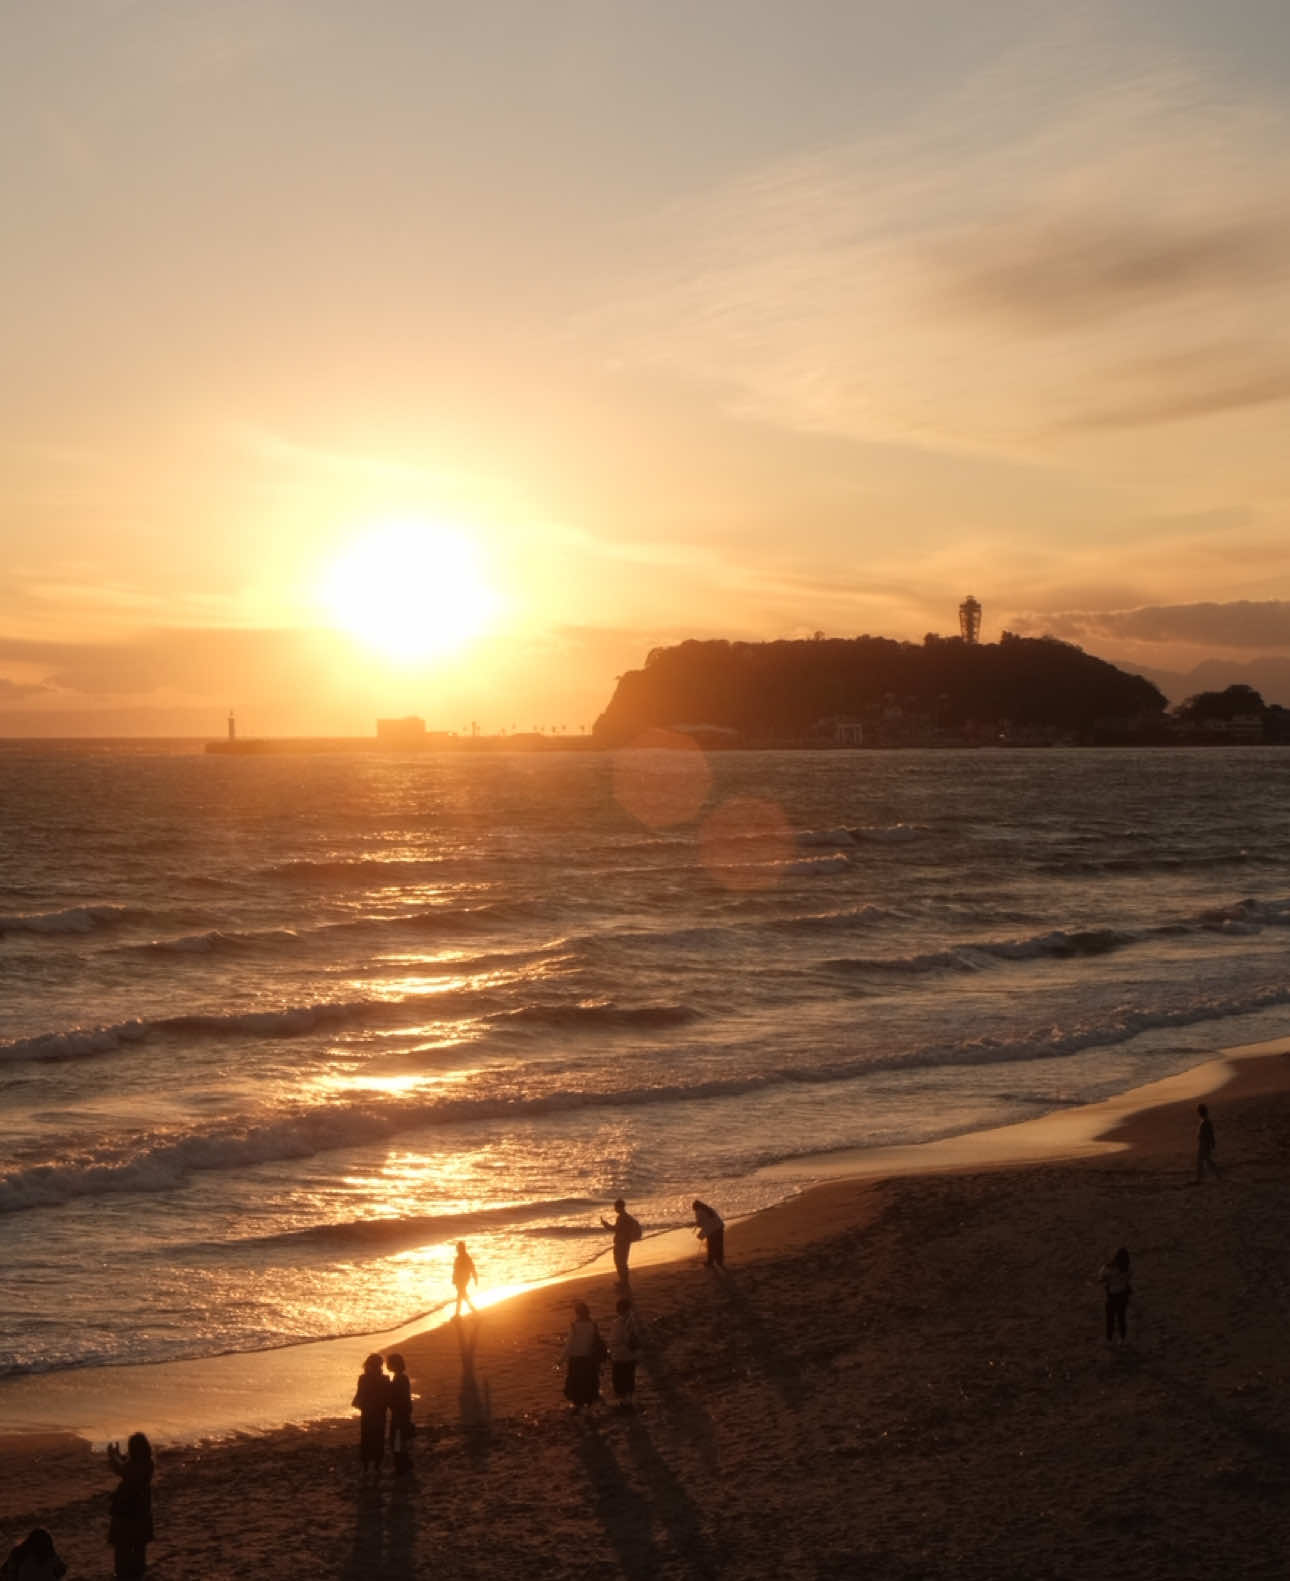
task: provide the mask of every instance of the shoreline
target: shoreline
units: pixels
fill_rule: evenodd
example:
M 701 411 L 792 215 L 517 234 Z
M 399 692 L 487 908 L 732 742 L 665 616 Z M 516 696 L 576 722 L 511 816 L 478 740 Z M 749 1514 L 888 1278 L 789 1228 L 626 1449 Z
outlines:
M 1132 1561 L 1138 1581 L 1199 1581 L 1215 1574 L 1275 1578 L 1285 1575 L 1284 1511 L 1290 1488 L 1285 1312 L 1290 1306 L 1290 1039 L 1242 1046 L 1135 1092 L 1054 1116 L 1049 1139 L 1071 1150 L 1034 1159 L 1036 1121 L 1013 1128 L 1008 1150 L 983 1132 L 970 1151 L 937 1169 L 863 1177 L 847 1171 L 728 1226 L 726 1270 L 705 1271 L 698 1258 L 634 1264 L 633 1295 L 644 1333 L 638 1411 L 571 1415 L 561 1396 L 561 1346 L 577 1296 L 605 1328 L 617 1293 L 607 1269 L 514 1294 L 470 1318 L 400 1340 L 417 1399 L 413 1474 L 366 1483 L 358 1476 L 356 1419 L 338 1419 L 371 1336 L 325 1344 L 352 1348 L 329 1377 L 331 1419 L 212 1443 L 174 1443 L 159 1451 L 152 1564 L 172 1581 L 286 1569 L 295 1581 L 414 1581 L 434 1577 L 542 1576 L 545 1581 L 762 1581 L 768 1573 L 794 1581 L 1023 1581 L 1075 1581 Z M 84 1439 L 50 1432 L 0 1440 L 0 1529 L 8 1542 L 46 1525 L 73 1574 L 104 1574 L 110 1470 Z M 1128 1342 L 1105 1343 L 1098 1267 L 1118 1244 L 1133 1249 Z M 1195 1101 L 1212 1095 L 1222 1178 L 1195 1181 Z M 152 1428 L 137 1397 L 123 1398 L 110 1436 Z
M 345 1380 L 358 1372 L 365 1353 L 400 1348 L 408 1354 L 419 1412 L 433 1396 L 419 1391 L 413 1356 L 445 1350 L 453 1325 L 444 1302 L 441 1319 L 425 1313 L 393 1329 L 288 1343 L 276 1348 L 168 1361 L 75 1368 L 0 1379 L 0 1457 L 28 1442 L 76 1442 L 96 1448 L 121 1435 L 122 1421 L 139 1421 L 158 1445 L 196 1446 L 253 1434 L 308 1430 L 347 1421 Z M 831 1189 L 935 1175 L 1048 1166 L 1150 1147 L 1152 1115 L 1168 1106 L 1253 1089 L 1290 1050 L 1290 1033 L 1286 1037 L 1226 1048 L 1180 1072 L 1095 1102 L 1003 1126 L 922 1143 L 808 1155 L 815 1178 L 810 1184 L 728 1227 L 742 1257 L 766 1255 L 776 1236 L 765 1231 L 785 1214 L 833 1219 L 823 1206 Z M 586 1263 L 537 1281 L 493 1287 L 479 1297 L 484 1312 L 552 1290 L 598 1285 L 613 1277 L 608 1249 Z M 633 1249 L 634 1271 L 686 1264 L 697 1255 L 690 1226 L 649 1235 Z M 804 1160 L 800 1157 L 761 1168 L 754 1178 L 800 1178 Z

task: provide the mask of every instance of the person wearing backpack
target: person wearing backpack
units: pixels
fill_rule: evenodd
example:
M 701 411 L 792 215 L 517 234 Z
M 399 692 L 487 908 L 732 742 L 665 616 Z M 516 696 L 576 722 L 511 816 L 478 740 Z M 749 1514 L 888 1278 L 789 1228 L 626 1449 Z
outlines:
M 576 1414 L 600 1400 L 600 1369 L 607 1353 L 607 1347 L 586 1303 L 579 1301 L 574 1303 L 574 1319 L 570 1326 L 563 1353 L 566 1364 L 566 1374 L 563 1392 Z
M 642 1231 L 638 1220 L 627 1212 L 625 1200 L 619 1197 L 613 1204 L 616 1216 L 613 1225 L 601 1217 L 601 1226 L 613 1232 L 613 1261 L 620 1285 L 626 1287 L 629 1283 L 629 1270 L 628 1265 L 631 1245 L 642 1238 Z
M 616 1303 L 616 1317 L 610 1332 L 609 1349 L 612 1360 L 611 1375 L 613 1389 L 619 1411 L 634 1410 L 634 1396 L 637 1366 L 641 1352 L 641 1337 L 630 1297 L 622 1296 Z
M 698 1238 L 706 1242 L 707 1252 L 706 1267 L 724 1267 L 724 1222 L 714 1209 L 700 1199 L 694 1199 L 692 1205 Z

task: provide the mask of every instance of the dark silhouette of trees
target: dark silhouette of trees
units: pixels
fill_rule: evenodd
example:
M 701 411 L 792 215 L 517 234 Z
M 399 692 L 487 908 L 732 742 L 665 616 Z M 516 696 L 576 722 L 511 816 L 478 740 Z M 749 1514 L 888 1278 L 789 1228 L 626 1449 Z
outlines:
M 1005 632 L 998 644 L 976 644 L 929 634 L 920 645 L 869 635 L 844 640 L 817 634 L 807 640 L 760 643 L 692 640 L 650 651 L 644 668 L 621 675 L 612 699 L 594 727 L 595 736 L 608 745 L 629 741 L 648 728 L 682 724 L 714 725 L 736 730 L 744 740 L 805 740 L 828 718 L 871 719 L 918 718 L 926 732 L 991 734 L 1006 726 L 1055 731 L 1083 740 L 1093 740 L 1104 727 L 1114 736 L 1134 721 L 1148 734 L 1161 726 L 1166 700 L 1155 685 L 1053 638 L 1023 638 Z
M 1268 711 L 1259 691 L 1245 684 L 1233 684 L 1223 690 L 1198 693 L 1178 705 L 1174 711 L 1176 717 L 1186 725 L 1199 725 L 1210 720 L 1230 720 L 1237 717 L 1254 716 L 1262 717 Z

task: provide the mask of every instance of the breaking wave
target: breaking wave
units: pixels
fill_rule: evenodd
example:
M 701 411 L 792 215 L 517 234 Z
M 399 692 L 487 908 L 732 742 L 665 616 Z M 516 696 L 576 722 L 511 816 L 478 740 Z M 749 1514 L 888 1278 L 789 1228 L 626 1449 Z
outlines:
M 731 1097 L 782 1087 L 839 1083 L 881 1071 L 1023 1063 L 1125 1042 L 1147 1031 L 1238 1017 L 1290 1003 L 1290 985 L 1273 985 L 1239 998 L 1199 998 L 1173 1009 L 1125 1007 L 1100 1020 L 1051 1027 L 1013 1038 L 984 1037 L 894 1051 L 875 1060 L 844 1059 L 716 1077 L 607 1089 L 556 1088 L 536 1093 L 496 1090 L 467 1096 L 348 1099 L 237 1126 L 221 1125 L 176 1136 L 136 1138 L 133 1149 L 99 1153 L 15 1169 L 0 1178 L 0 1213 L 15 1212 L 105 1193 L 171 1191 L 196 1172 L 238 1170 L 386 1140 L 409 1131 L 448 1125 L 477 1126 L 493 1120 L 513 1121 L 578 1111 L 649 1107 Z
M 79 906 L 45 912 L 21 914 L 0 915 L 0 933 L 24 933 L 54 935 L 86 935 L 102 929 L 110 929 L 143 918 L 146 914 L 135 909 L 120 905 L 102 904 Z

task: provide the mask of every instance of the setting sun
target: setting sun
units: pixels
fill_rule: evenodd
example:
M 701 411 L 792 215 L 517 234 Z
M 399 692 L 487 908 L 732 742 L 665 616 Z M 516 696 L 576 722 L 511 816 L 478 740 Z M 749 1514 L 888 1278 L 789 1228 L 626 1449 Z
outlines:
M 331 622 L 391 658 L 413 662 L 452 652 L 487 629 L 501 609 L 501 599 L 482 574 L 475 545 L 461 533 L 432 522 L 407 522 L 374 527 L 355 540 L 327 567 L 319 585 L 319 598 Z

